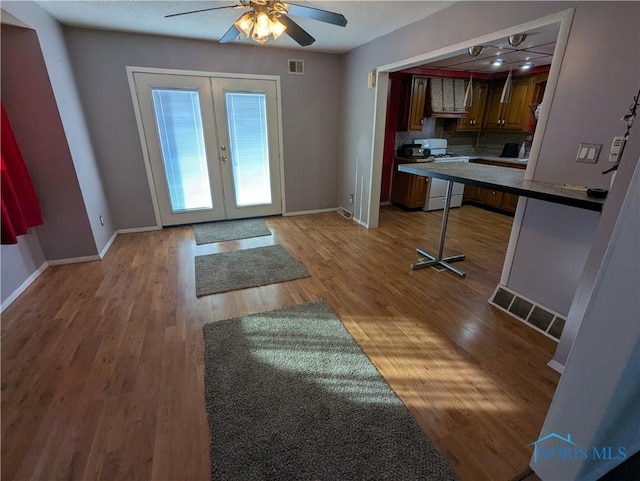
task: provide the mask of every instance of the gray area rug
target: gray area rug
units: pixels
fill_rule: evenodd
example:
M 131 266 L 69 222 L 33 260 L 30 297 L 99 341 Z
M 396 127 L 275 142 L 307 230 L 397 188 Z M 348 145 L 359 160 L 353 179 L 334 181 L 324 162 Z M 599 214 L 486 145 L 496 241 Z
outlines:
M 212 480 L 403 480 L 456 480 L 456 476 L 413 419 L 408 410 L 387 384 L 327 304 L 321 300 L 295 306 L 204 325 L 205 363 L 205 396 L 211 440 Z
M 308 272 L 297 260 L 293 258 L 285 248 L 279 245 L 270 246 L 227 252 L 195 257 L 196 294 L 198 297 L 237 289 L 241 289 L 265 285 L 302 278 L 311 276 Z
M 267 236 L 272 234 L 266 225 L 263 219 L 246 219 L 239 220 L 198 224 L 193 224 L 194 236 L 197 244 L 199 245 L 254 237 Z

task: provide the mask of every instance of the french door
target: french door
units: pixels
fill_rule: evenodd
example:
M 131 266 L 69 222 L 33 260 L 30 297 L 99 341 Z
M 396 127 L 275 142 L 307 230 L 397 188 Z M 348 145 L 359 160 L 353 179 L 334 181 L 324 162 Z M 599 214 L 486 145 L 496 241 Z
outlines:
M 135 72 L 134 79 L 158 209 L 162 226 L 281 214 L 281 188 L 279 130 L 277 111 L 277 93 L 275 80 L 246 79 Z

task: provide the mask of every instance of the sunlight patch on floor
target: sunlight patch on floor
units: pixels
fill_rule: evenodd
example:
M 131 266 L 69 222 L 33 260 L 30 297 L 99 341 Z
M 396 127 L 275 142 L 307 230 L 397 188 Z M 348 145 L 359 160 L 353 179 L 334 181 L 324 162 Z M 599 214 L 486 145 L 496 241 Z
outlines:
M 433 409 L 479 410 L 504 413 L 517 411 L 516 405 L 511 396 L 500 387 L 493 378 L 455 352 L 450 343 L 437 336 L 416 328 L 412 342 L 381 341 L 368 339 L 363 345 L 373 361 L 380 360 L 378 369 L 386 375 L 386 381 L 394 387 L 406 404 L 416 408 Z M 247 333 L 251 353 L 258 361 L 291 375 L 300 376 L 300 381 L 312 383 L 332 393 L 358 403 L 379 404 L 388 404 L 396 402 L 396 396 L 379 383 L 378 373 L 374 371 L 369 375 L 356 374 L 353 367 L 369 361 L 360 349 L 342 335 L 333 336 L 324 334 L 314 337 L 300 333 L 287 334 L 280 338 L 268 333 L 255 332 Z

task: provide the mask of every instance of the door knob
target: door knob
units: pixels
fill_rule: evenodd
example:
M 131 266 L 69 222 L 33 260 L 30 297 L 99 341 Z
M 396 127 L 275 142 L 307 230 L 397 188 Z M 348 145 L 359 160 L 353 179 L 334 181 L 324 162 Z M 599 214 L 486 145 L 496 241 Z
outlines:
M 224 156 L 221 156 L 221 160 L 224 162 L 228 161 L 227 160 L 227 156 L 226 155 L 222 155 Z

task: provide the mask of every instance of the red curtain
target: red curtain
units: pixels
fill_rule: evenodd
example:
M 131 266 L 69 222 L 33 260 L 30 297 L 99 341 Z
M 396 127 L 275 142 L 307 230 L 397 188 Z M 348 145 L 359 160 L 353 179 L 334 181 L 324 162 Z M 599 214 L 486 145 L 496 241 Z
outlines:
M 0 193 L 1 221 L 1 244 L 17 244 L 17 236 L 26 234 L 29 227 L 43 224 L 43 218 L 37 196 L 19 147 L 12 130 L 3 105 L 1 111 L 1 153 L 0 158 L 1 162 Z

